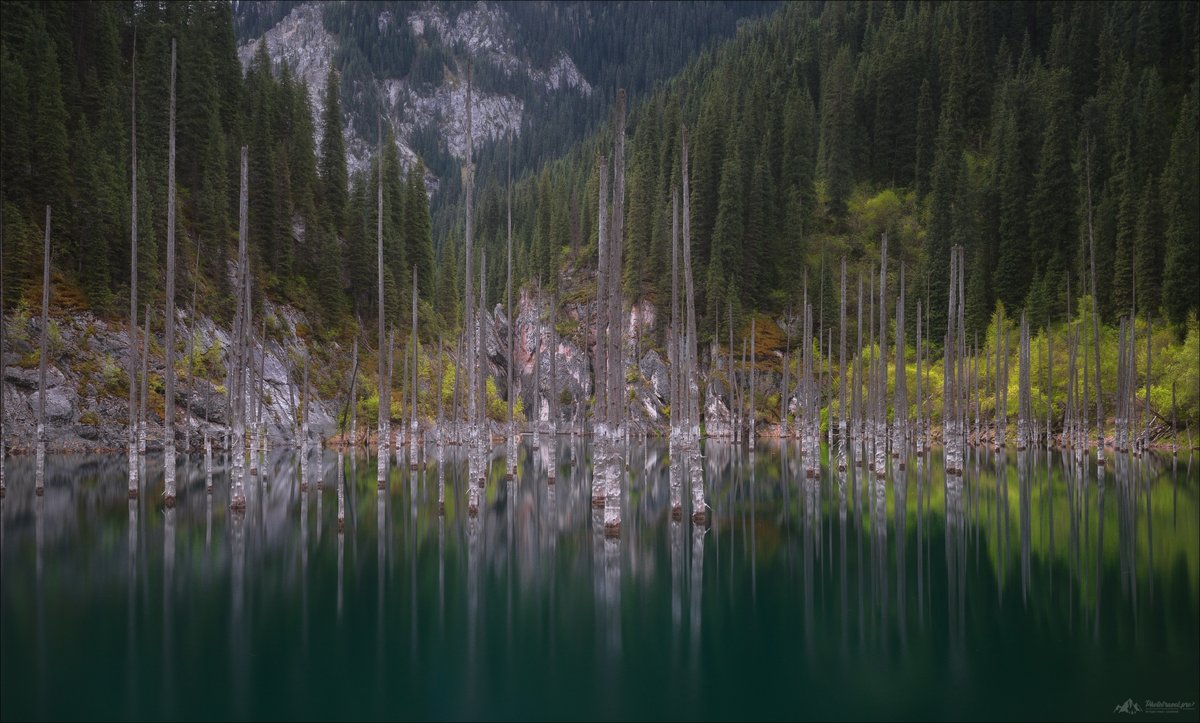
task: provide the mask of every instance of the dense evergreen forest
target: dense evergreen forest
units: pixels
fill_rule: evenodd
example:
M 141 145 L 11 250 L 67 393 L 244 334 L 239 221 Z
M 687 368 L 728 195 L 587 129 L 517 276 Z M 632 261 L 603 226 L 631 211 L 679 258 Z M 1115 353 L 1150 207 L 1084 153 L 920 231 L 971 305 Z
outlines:
M 798 304 L 806 279 L 829 321 L 837 304 L 830 271 L 844 254 L 853 274 L 873 261 L 882 232 L 929 300 L 935 341 L 944 327 L 949 248 L 966 247 L 967 329 L 984 330 L 998 302 L 1013 316 L 1024 309 L 1036 325 L 1061 318 L 1088 287 L 1089 241 L 1094 236 L 1099 308 L 1107 322 L 1130 310 L 1170 321 L 1180 333 L 1198 304 L 1198 17 L 1194 2 L 1016 3 L 788 3 L 764 21 L 743 24 L 735 39 L 695 59 L 674 79 L 630 96 L 624 285 L 628 298 L 661 302 L 669 296 L 669 194 L 677 181 L 681 133 L 686 125 L 691 143 L 692 237 L 701 337 L 712 329 L 718 310 L 783 312 Z M 374 171 L 347 178 L 338 79 L 330 77 L 324 138 L 315 138 L 306 89 L 284 67 L 273 74 L 263 54 L 244 73 L 237 61 L 233 14 L 229 3 L 50 3 L 5 3 L 1 39 L 5 310 L 37 299 L 44 206 L 52 205 L 56 300 L 117 317 L 128 286 L 131 58 L 136 48 L 140 271 L 144 298 L 160 299 L 165 212 L 167 72 L 170 38 L 179 38 L 178 137 L 180 258 L 198 259 L 201 309 L 225 319 L 231 314 L 228 265 L 236 243 L 237 157 L 242 144 L 250 147 L 250 242 L 255 281 L 269 297 L 305 308 L 328 334 L 374 318 Z M 518 276 L 587 299 L 595 252 L 598 150 L 612 147 L 607 123 L 569 153 L 517 177 L 513 204 Z M 390 142 L 384 145 L 388 310 L 399 315 L 416 265 L 427 334 L 455 326 L 461 280 L 461 208 L 451 203 L 432 220 L 419 168 L 404 172 Z M 503 258 L 505 145 L 499 144 L 480 165 L 476 234 L 492 259 Z M 605 63 L 605 40 L 626 25 L 614 19 L 579 65 L 603 89 L 633 73 Z M 488 298 L 501 298 L 504 268 L 491 263 Z M 543 137 L 540 129 L 517 138 L 514 156 Z M 590 113 L 600 117 L 612 100 L 599 91 Z M 193 284 L 192 264 L 181 264 L 180 289 Z M 601 16 L 622 18 L 615 5 Z
M 1088 288 L 1089 230 L 1095 239 L 1097 287 L 1102 318 L 1110 322 L 1130 310 L 1170 320 L 1180 332 L 1200 301 L 1197 285 L 1198 247 L 1197 10 L 1195 3 L 873 3 L 789 4 L 637 103 L 629 123 L 629 177 L 625 285 L 628 296 L 661 301 L 669 296 L 669 190 L 677 184 L 681 129 L 687 125 L 691 143 L 693 242 L 702 328 L 711 330 L 717 310 L 781 312 L 798 304 L 807 269 L 811 295 L 824 298 L 824 321 L 832 321 L 837 295 L 832 270 L 843 254 L 851 263 L 851 277 L 877 257 L 883 231 L 932 303 L 933 339 L 940 340 L 945 321 L 950 246 L 966 247 L 967 327 L 972 332 L 984 330 L 998 302 L 1013 316 L 1025 309 L 1036 326 L 1061 319 Z M 516 235 L 524 243 L 519 276 L 527 277 L 595 254 L 596 153 L 612 144 L 603 131 L 567 157 L 522 180 L 514 193 Z M 503 187 L 488 186 L 479 205 L 479 236 L 497 245 L 503 238 Z
M 102 315 L 115 315 L 128 288 L 130 250 L 131 92 L 136 92 L 139 201 L 139 275 L 144 297 L 162 298 L 162 245 L 166 234 L 167 114 L 170 40 L 178 38 L 178 232 L 181 259 L 199 258 L 198 276 L 192 263 L 180 264 L 180 289 L 199 283 L 201 310 L 227 320 L 233 312 L 229 265 L 237 239 L 238 159 L 241 145 L 249 146 L 249 225 L 254 278 L 265 294 L 315 312 L 326 322 L 337 322 L 352 311 L 348 260 L 356 257 L 354 228 L 337 103 L 325 117 L 331 132 L 317 144 L 307 90 L 285 68 L 273 75 L 266 54 L 259 54 L 244 75 L 237 59 L 230 3 L 143 3 L 8 3 L 3 9 L 3 177 L 6 309 L 27 299 L 40 279 L 40 240 L 44 205 L 53 206 L 53 264 L 67 298 Z M 412 192 L 413 173 L 402 177 L 396 164 L 388 178 L 388 229 L 396 278 L 408 278 L 408 262 L 430 264 L 432 250 L 426 194 Z M 131 91 L 134 50 L 138 68 L 136 91 Z M 328 91 L 335 100 L 339 92 L 335 76 Z

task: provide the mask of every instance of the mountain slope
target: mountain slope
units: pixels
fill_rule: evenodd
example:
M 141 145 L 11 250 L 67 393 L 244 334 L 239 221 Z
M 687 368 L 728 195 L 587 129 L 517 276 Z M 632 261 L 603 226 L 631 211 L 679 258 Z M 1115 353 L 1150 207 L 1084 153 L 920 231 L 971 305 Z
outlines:
M 320 138 L 321 99 L 328 71 L 335 66 L 340 71 L 348 164 L 352 173 L 365 169 L 375 146 L 376 118 L 381 114 L 395 131 L 407 167 L 420 156 L 434 176 L 457 186 L 457 167 L 464 153 L 465 61 L 473 63 L 476 149 L 487 156 L 486 146 L 511 134 L 517 137 L 516 171 L 561 153 L 603 118 L 605 103 L 599 100 L 621 82 L 635 92 L 673 74 L 693 55 L 733 32 L 739 20 L 769 11 L 774 2 L 643 3 L 533 2 L 497 3 L 360 2 L 344 3 L 240 2 L 234 8 L 242 66 L 248 67 L 260 43 L 265 42 L 274 65 L 284 62 L 308 85 Z

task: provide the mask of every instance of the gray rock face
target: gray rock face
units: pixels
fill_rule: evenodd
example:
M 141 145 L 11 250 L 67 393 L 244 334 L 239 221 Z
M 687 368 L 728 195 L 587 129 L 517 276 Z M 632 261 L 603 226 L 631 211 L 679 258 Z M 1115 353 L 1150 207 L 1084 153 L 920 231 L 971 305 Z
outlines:
M 660 401 L 671 403 L 675 401 L 670 399 L 670 374 L 668 368 L 656 351 L 650 350 L 645 353 L 640 361 L 639 366 L 643 378 L 649 380 L 650 388 Z
M 129 418 L 127 390 L 128 332 L 117 323 L 100 320 L 85 312 L 54 319 L 62 339 L 62 354 L 47 365 L 46 419 L 47 446 L 51 452 L 81 452 L 125 449 Z M 276 442 L 293 439 L 296 419 L 292 399 L 298 400 L 300 369 L 290 369 L 288 358 L 301 358 L 303 344 L 294 331 L 305 320 L 295 311 L 266 302 L 266 313 L 277 318 L 281 330 L 266 346 L 263 416 L 269 437 Z M 6 442 L 14 451 L 31 451 L 36 443 L 39 369 L 17 367 L 16 343 L 4 359 L 3 382 Z M 185 425 L 191 428 L 193 449 L 199 451 L 204 427 L 215 437 L 223 436 L 227 401 L 223 390 L 204 378 L 193 383 L 183 377 L 176 386 L 176 437 L 181 446 Z M 205 316 L 197 320 L 194 331 L 197 357 L 206 353 L 214 344 L 220 344 L 222 364 L 229 364 L 230 334 Z M 310 404 L 310 432 L 315 440 L 334 433 L 332 406 L 315 399 Z M 152 405 L 148 406 L 147 449 L 161 449 L 164 425 Z M 183 351 L 191 325 L 184 309 L 178 310 L 179 361 L 186 368 Z M 152 391 L 164 374 L 163 357 L 152 353 L 149 365 Z M 256 372 L 262 351 L 261 340 L 253 353 Z
M 595 340 L 588 327 L 592 316 L 587 304 L 567 305 L 559 315 L 561 334 L 553 351 L 547 299 L 524 290 L 514 309 L 514 359 L 507 356 L 509 322 L 499 304 L 483 316 L 487 370 L 501 399 L 520 394 L 528 418 L 549 419 L 552 398 L 559 403 L 559 427 L 582 429 L 594 390 L 590 352 Z M 105 323 L 85 313 L 55 319 L 62 336 L 62 354 L 47 366 L 47 436 L 50 451 L 96 451 L 124 449 L 128 426 L 127 390 L 128 333 L 118 322 Z M 256 336 L 251 354 L 255 371 L 263 369 L 262 419 L 272 446 L 295 442 L 305 346 L 295 331 L 307 321 L 294 309 L 267 301 L 262 305 L 272 330 L 265 345 Z M 630 312 L 626 327 L 626 400 L 633 430 L 665 433 L 669 400 L 669 368 L 657 351 L 650 350 L 633 360 L 638 338 L 651 338 L 648 323 L 656 315 L 653 306 L 643 302 Z M 205 428 L 214 439 L 223 440 L 227 418 L 226 379 L 184 378 L 177 385 L 176 441 L 181 445 L 188 428 L 193 451 L 198 451 Z M 3 373 L 7 444 L 16 451 L 31 451 L 35 444 L 38 370 L 20 367 L 14 345 L 6 355 Z M 203 316 L 191 324 L 184 309 L 179 309 L 180 362 L 189 332 L 194 336 L 196 357 L 217 357 L 226 368 L 230 365 L 231 332 Z M 309 405 L 309 426 L 312 443 L 336 434 L 335 419 L 343 400 L 312 399 Z M 147 422 L 148 449 L 161 449 L 164 430 L 160 400 L 153 395 Z M 710 430 L 729 419 L 718 385 L 707 393 Z M 150 358 L 151 389 L 161 390 L 163 360 L 158 337 Z M 507 390 L 507 369 L 513 365 L 515 390 Z M 324 350 L 334 358 L 348 356 L 345 349 Z M 557 355 L 555 379 L 550 374 L 551 351 Z M 247 393 L 247 409 L 255 397 Z M 540 363 L 540 373 L 535 374 L 535 359 Z M 540 379 L 540 389 L 535 389 L 535 375 Z
M 708 384 L 705 396 L 704 413 L 706 435 L 711 436 L 732 436 L 732 415 L 726 402 L 724 385 L 718 379 L 711 379 Z
M 415 6 L 406 17 L 397 17 L 390 8 L 380 11 L 376 21 L 379 42 L 393 42 L 396 34 L 407 33 L 426 42 L 440 42 L 456 54 L 473 58 L 510 75 L 522 76 L 546 94 L 575 93 L 588 97 L 593 89 L 567 54 L 561 53 L 541 67 L 533 65 L 524 51 L 517 47 L 512 31 L 513 24 L 502 4 L 482 2 L 461 9 L 452 20 L 439 5 Z M 432 125 L 451 154 L 465 159 L 465 78 L 449 68 L 442 82 L 431 85 L 415 84 L 408 78 L 378 77 L 342 90 L 355 97 L 373 95 L 396 133 L 398 150 L 405 168 L 411 168 L 417 160 L 409 141 L 416 132 Z M 242 42 L 237 52 L 244 69 L 248 67 L 263 42 L 276 69 L 285 59 L 295 76 L 306 84 L 313 109 L 315 138 L 320 139 L 324 132 L 322 115 L 326 80 L 340 41 L 324 27 L 322 3 L 302 2 L 261 37 Z M 514 95 L 483 92 L 477 85 L 472 97 L 473 127 L 477 145 L 484 138 L 495 140 L 520 133 L 526 113 L 523 101 Z M 376 139 L 359 137 L 352 108 L 344 128 L 348 170 L 353 174 L 368 167 Z

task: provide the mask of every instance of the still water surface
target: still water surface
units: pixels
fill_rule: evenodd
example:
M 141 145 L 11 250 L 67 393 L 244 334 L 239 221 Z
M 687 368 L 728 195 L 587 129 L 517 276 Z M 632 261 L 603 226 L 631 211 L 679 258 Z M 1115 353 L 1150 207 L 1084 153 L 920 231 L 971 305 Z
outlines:
M 178 507 L 163 509 L 161 455 L 147 457 L 149 484 L 138 501 L 127 501 L 124 456 L 49 457 L 45 496 L 33 495 L 32 457 L 8 459 L 9 494 L 0 503 L 0 719 L 378 718 L 501 719 L 1112 718 L 1125 700 L 1193 703 L 1170 719 L 1196 719 L 1200 668 L 1200 461 L 1188 457 L 1119 458 L 1100 471 L 1061 453 L 971 451 L 962 480 L 945 478 L 936 450 L 932 465 L 913 459 L 880 482 L 856 469 L 805 480 L 796 446 L 764 444 L 756 453 L 711 440 L 703 445 L 708 524 L 670 519 L 668 448 L 653 440 L 632 445 L 620 539 L 608 539 L 590 505 L 590 448 L 560 437 L 557 481 L 547 484 L 548 454 L 523 444 L 516 480 L 504 480 L 503 447 L 494 450 L 484 509 L 476 520 L 466 516 L 465 461 L 456 447 L 422 471 L 392 468 L 388 490 L 377 491 L 374 458 L 345 458 L 346 524 L 337 528 L 336 453 L 312 456 L 309 490 L 300 492 L 297 456 L 272 452 L 263 474 L 248 484 L 246 513 L 230 513 L 227 468 L 219 466 L 208 496 L 198 455 L 181 476 Z M 444 475 L 446 508 L 438 515 L 438 481 Z

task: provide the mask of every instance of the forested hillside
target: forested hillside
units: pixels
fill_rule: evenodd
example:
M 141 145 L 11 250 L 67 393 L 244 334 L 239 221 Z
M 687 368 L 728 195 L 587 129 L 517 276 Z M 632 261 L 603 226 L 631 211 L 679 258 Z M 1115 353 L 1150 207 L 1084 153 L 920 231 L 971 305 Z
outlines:
M 1198 303 L 1197 10 L 1195 3 L 1060 3 L 888 3 L 788 4 L 769 20 L 744 28 L 734 41 L 699 59 L 669 85 L 636 101 L 629 124 L 625 289 L 635 299 L 669 297 L 669 189 L 677 184 L 680 135 L 685 124 L 690 135 L 692 232 L 702 329 L 711 329 L 718 309 L 780 311 L 798 304 L 807 271 L 811 297 L 823 299 L 827 321 L 837 306 L 833 267 L 846 254 L 853 277 L 878 256 L 879 237 L 888 231 L 893 249 L 931 301 L 935 341 L 944 331 L 950 246 L 966 247 L 967 329 L 983 331 L 997 302 L 1012 315 L 1026 309 L 1037 326 L 1060 318 L 1089 286 L 1088 242 L 1094 235 L 1097 287 L 1103 319 L 1111 321 L 1136 305 L 1138 313 L 1167 318 L 1180 330 Z M 519 182 L 514 195 L 514 222 L 521 245 L 520 277 L 557 279 L 545 269 L 586 266 L 595 253 L 597 153 L 612 147 L 606 129 L 568 156 Z M 479 202 L 479 237 L 496 246 L 504 238 L 503 185 L 494 183 Z M 492 294 L 502 288 L 502 269 L 494 269 Z
M 354 91 L 394 76 L 419 85 L 435 82 L 445 71 L 455 78 L 470 60 L 477 89 L 518 98 L 526 109 L 516 141 L 516 171 L 562 153 L 596 125 L 618 84 L 637 90 L 682 68 L 696 50 L 730 33 L 739 17 L 763 13 L 775 3 L 669 3 L 617 5 L 586 3 L 513 3 L 503 5 L 491 30 L 538 68 L 569 51 L 594 92 L 548 98 L 521 75 L 506 74 L 494 58 L 428 33 L 418 37 L 405 20 L 408 11 L 437 12 L 453 21 L 475 3 L 354 3 L 322 5 L 320 18 L 338 42 L 333 72 L 322 80 L 319 97 L 261 43 L 245 69 L 238 64 L 239 41 L 260 36 L 292 11 L 299 3 L 192 3 L 19 2 L 2 5 L 3 167 L 5 308 L 11 310 L 24 295 L 32 306 L 40 276 L 40 248 L 46 203 L 53 207 L 52 249 L 57 282 L 72 303 L 112 317 L 123 309 L 129 283 L 132 63 L 136 48 L 140 274 L 144 298 L 161 299 L 166 218 L 168 63 L 170 38 L 178 38 L 179 257 L 199 259 L 200 310 L 226 317 L 231 309 L 226 266 L 235 247 L 239 148 L 249 146 L 250 245 L 256 283 L 267 294 L 311 311 L 329 324 L 373 316 L 374 252 L 374 167 L 355 177 L 346 168 L 346 139 L 364 135 L 375 158 L 379 95 Z M 388 306 L 407 298 L 408 268 L 417 264 L 423 301 L 433 294 L 431 201 L 416 191 L 412 164 L 400 161 L 391 135 L 385 160 Z M 442 183 L 432 202 L 458 198 L 458 163 L 438 134 L 418 127 L 411 143 Z M 477 143 L 482 174 L 498 173 L 496 144 Z M 191 289 L 193 267 L 181 263 L 180 289 Z
M 829 270 L 845 254 L 854 274 L 874 259 L 882 232 L 931 301 L 934 339 L 940 339 L 950 246 L 966 247 L 968 328 L 982 330 L 997 302 L 1040 323 L 1061 317 L 1088 287 L 1092 238 L 1101 313 L 1109 322 L 1132 307 L 1181 327 L 1198 304 L 1197 9 L 1195 3 L 883 3 L 787 4 L 764 21 L 743 24 L 734 40 L 695 59 L 672 81 L 652 88 L 645 79 L 679 59 L 684 47 L 673 34 L 658 56 L 646 39 L 679 8 L 654 15 L 644 6 L 518 4 L 509 9 L 513 23 L 543 23 L 553 39 L 528 51 L 547 55 L 569 47 L 596 89 L 588 102 L 519 134 L 512 150 L 517 175 L 513 213 L 519 282 L 535 280 L 586 297 L 595 252 L 597 151 L 612 148 L 606 115 L 612 89 L 631 79 L 624 281 L 629 298 L 661 301 L 667 293 L 670 188 L 677 183 L 681 133 L 686 125 L 691 143 L 691 200 L 699 327 L 707 334 L 719 309 L 781 311 L 798 304 L 805 279 L 829 319 L 837 301 Z M 329 328 L 373 316 L 375 170 L 352 178 L 346 168 L 338 76 L 330 74 L 321 126 L 332 131 L 316 138 L 308 90 L 284 66 L 273 73 L 263 47 L 244 75 L 237 59 L 232 7 L 221 2 L 145 3 L 4 3 L 1 43 L 5 309 L 35 298 L 45 204 L 53 206 L 53 266 L 70 303 L 118 315 L 128 286 L 131 74 L 136 35 L 140 274 L 150 300 L 160 298 L 165 211 L 167 73 L 170 37 L 179 38 L 179 257 L 198 261 L 202 311 L 229 314 L 227 263 L 236 240 L 237 152 L 250 146 L 250 242 L 255 280 L 268 295 L 317 313 Z M 384 169 L 388 304 L 398 314 L 416 264 L 428 331 L 455 325 L 461 271 L 461 208 L 452 202 L 431 218 L 419 168 L 407 172 L 385 137 Z M 493 143 L 478 154 L 477 235 L 493 260 L 503 258 L 506 143 Z M 601 128 L 563 157 L 522 174 L 520 169 L 591 121 Z M 491 262 L 489 299 L 503 291 L 503 268 Z M 458 173 L 440 156 L 447 200 Z M 194 270 L 181 263 L 179 288 L 191 289 Z M 478 83 L 502 82 L 481 63 Z M 409 60 L 412 73 L 424 51 L 418 43 Z M 637 30 L 638 43 L 617 42 Z

